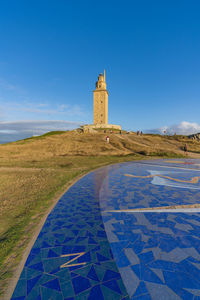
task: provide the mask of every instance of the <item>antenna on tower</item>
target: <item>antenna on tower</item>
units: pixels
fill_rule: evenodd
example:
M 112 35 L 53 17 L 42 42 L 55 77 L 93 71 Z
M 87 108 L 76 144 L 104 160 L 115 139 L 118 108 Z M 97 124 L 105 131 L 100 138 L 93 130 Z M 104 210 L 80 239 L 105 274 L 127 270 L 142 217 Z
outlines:
M 104 70 L 104 82 L 105 80 L 105 68 Z

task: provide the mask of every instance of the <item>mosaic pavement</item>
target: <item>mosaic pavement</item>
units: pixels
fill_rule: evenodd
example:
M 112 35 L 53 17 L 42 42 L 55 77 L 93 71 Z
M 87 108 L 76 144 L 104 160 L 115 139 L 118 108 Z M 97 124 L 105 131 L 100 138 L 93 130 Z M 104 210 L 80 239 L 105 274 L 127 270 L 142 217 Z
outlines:
M 48 217 L 29 255 L 12 297 L 13 300 L 26 299 L 66 299 L 70 300 L 75 299 L 173 299 L 200 299 L 200 212 L 187 212 L 187 205 L 200 204 L 200 182 L 190 182 L 191 178 L 200 176 L 200 160 L 154 160 L 148 161 L 125 163 L 106 167 L 90 173 L 81 179 L 69 189 L 59 201 Z M 185 212 L 167 211 L 164 206 L 186 205 Z M 162 212 L 152 211 L 140 211 L 140 208 L 153 208 L 156 207 L 163 208 Z

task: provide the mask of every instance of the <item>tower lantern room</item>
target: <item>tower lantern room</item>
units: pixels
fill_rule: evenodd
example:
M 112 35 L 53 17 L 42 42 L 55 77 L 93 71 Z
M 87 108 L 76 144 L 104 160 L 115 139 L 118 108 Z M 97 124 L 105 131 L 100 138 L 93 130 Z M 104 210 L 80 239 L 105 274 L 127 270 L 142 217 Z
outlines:
M 107 87 L 105 80 L 105 71 L 104 69 L 104 74 L 100 73 L 98 77 L 98 81 L 96 83 L 96 89 L 106 89 Z

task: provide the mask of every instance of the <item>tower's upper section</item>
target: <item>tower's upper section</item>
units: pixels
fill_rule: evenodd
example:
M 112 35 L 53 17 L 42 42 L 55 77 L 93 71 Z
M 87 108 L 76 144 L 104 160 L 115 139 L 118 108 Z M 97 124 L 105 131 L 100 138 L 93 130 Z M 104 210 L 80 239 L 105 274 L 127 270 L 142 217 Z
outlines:
M 96 83 L 96 90 L 106 90 L 107 87 L 105 79 L 105 71 L 104 69 L 104 74 L 100 73 L 98 79 L 98 81 Z

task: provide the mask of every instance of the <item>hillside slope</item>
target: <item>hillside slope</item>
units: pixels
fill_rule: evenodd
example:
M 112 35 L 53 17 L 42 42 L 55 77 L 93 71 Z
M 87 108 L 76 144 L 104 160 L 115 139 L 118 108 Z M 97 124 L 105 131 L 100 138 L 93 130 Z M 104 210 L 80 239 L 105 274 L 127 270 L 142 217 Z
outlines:
M 110 134 L 110 144 L 106 143 L 105 139 L 106 135 L 102 133 L 94 134 L 89 133 L 85 134 L 74 131 L 57 134 L 52 134 L 50 133 L 43 136 L 37 137 L 2 145 L 0 145 L 0 151 L 1 165 L 5 163 L 6 164 L 12 160 L 19 161 L 17 160 L 32 161 L 38 161 L 57 156 L 89 156 L 122 155 L 136 154 L 149 155 L 158 155 L 174 153 L 175 154 L 183 154 L 183 148 L 185 143 L 187 143 L 189 152 L 192 153 L 200 153 L 200 143 L 182 136 L 172 136 L 172 137 L 156 135 L 148 135 L 138 136 L 135 134 Z

